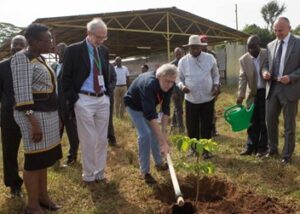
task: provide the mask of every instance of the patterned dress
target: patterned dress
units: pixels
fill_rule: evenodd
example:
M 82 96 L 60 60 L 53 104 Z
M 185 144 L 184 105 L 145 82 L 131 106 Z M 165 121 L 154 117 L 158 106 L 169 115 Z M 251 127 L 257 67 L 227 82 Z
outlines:
M 59 133 L 59 120 L 57 110 L 57 99 L 55 89 L 55 76 L 53 70 L 47 64 L 42 56 L 35 58 L 28 52 L 19 52 L 11 59 L 11 67 L 12 71 L 15 102 L 14 116 L 17 123 L 20 127 L 22 135 L 24 147 L 25 157 L 24 169 L 29 170 L 33 170 L 42 169 L 53 165 L 56 161 L 62 157 Z M 34 115 L 38 121 L 42 131 L 43 137 L 41 141 L 37 143 L 32 141 L 31 125 L 29 120 L 25 114 L 25 110 L 34 110 Z

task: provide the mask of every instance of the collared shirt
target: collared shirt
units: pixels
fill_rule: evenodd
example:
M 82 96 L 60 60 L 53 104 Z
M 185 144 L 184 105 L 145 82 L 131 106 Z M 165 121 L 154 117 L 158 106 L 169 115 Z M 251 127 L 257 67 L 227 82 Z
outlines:
M 219 72 L 215 58 L 210 54 L 203 52 L 199 56 L 193 57 L 190 53 L 181 58 L 178 64 L 179 74 L 179 81 L 178 85 L 181 90 L 185 86 L 189 87 L 190 93 L 185 93 L 185 99 L 190 102 L 196 104 L 204 103 L 210 101 L 215 98 L 212 94 L 213 85 L 219 85 L 219 81 L 220 77 Z
M 115 66 L 116 75 L 117 79 L 116 85 L 118 86 L 119 85 L 126 85 L 127 83 L 126 79 L 129 75 L 129 71 L 127 67 L 126 66 L 122 66 L 121 64 L 121 67 Z
M 90 63 L 90 69 L 88 78 L 85 80 L 81 88 L 81 90 L 88 91 L 86 92 L 91 92 L 95 93 L 94 86 L 93 67 L 94 69 L 94 51 L 93 46 L 86 38 L 86 40 L 88 51 Z M 104 92 L 105 90 L 105 85 L 101 85 L 101 92 Z M 99 71 L 101 76 L 102 72 L 99 68 Z M 96 61 L 97 60 L 101 63 L 97 57 Z M 99 50 L 97 49 L 96 49 L 97 51 Z
M 283 39 L 284 43 L 282 45 L 282 53 L 280 61 L 279 73 L 279 77 L 283 76 L 284 66 L 285 58 L 287 50 L 287 48 L 291 33 L 290 35 L 290 33 Z M 280 40 L 277 40 L 276 54 L 273 56 L 276 56 L 277 52 L 278 49 L 280 44 Z
M 255 66 L 256 71 L 257 75 L 257 89 L 260 89 L 265 88 L 265 82 L 262 78 L 262 75 L 260 73 L 260 52 L 259 54 L 256 58 L 250 55 L 252 59 Z

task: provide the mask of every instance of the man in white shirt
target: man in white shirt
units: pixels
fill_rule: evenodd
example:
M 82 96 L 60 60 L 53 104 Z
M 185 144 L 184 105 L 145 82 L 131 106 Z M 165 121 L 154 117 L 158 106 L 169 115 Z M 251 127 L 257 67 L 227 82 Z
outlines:
M 189 53 L 180 59 L 178 66 L 179 70 L 179 80 L 178 87 L 185 93 L 186 111 L 186 125 L 189 138 L 204 139 L 211 139 L 214 104 L 214 98 L 219 92 L 219 84 L 220 76 L 215 58 L 210 54 L 201 51 L 201 46 L 206 45 L 206 43 L 202 43 L 198 35 L 191 35 L 189 38 L 189 43 L 185 46 L 189 46 Z M 204 152 L 203 157 L 204 159 L 212 157 L 208 152 Z
M 127 67 L 122 65 L 122 60 L 119 56 L 115 58 L 115 64 L 116 64 L 115 68 L 116 74 L 117 79 L 116 86 L 114 93 L 115 107 L 115 111 L 116 115 L 118 118 L 122 118 L 124 117 L 125 107 L 123 101 L 123 96 L 125 95 L 127 88 L 128 81 L 129 75 L 129 71 Z
M 238 104 L 242 104 L 243 100 L 246 99 L 246 104 L 248 108 L 253 104 L 255 105 L 253 115 L 251 120 L 251 124 L 247 131 L 248 135 L 248 139 L 246 149 L 239 155 L 250 155 L 256 153 L 257 157 L 261 157 L 267 152 L 267 148 L 268 140 L 267 131 L 265 119 L 265 81 L 262 76 L 261 72 L 266 62 L 267 54 L 266 50 L 259 47 L 260 41 L 258 36 L 254 35 L 249 37 L 247 42 L 248 52 L 242 56 L 239 60 L 240 65 L 239 84 L 238 95 L 236 103 Z

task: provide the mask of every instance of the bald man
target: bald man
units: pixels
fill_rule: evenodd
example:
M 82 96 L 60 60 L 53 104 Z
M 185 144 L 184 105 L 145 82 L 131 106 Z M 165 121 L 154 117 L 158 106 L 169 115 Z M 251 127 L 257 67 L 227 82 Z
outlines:
M 18 151 L 21 139 L 21 133 L 19 128 L 14 119 L 13 112 L 14 98 L 12 77 L 10 64 L 11 58 L 7 59 L 8 60 L 3 60 L 0 64 L 0 85 L 1 107 L 1 132 L 3 155 L 3 159 L 4 181 L 5 185 L 10 188 L 11 197 L 22 197 L 21 187 L 23 182 L 21 178 L 18 173 L 18 163 L 17 159 Z M 25 48 L 27 44 L 24 36 L 18 35 L 11 40 L 11 55 L 13 55 L 17 52 Z
M 266 50 L 260 48 L 260 39 L 257 35 L 253 35 L 248 38 L 247 43 L 248 52 L 242 56 L 239 60 L 240 67 L 239 82 L 238 95 L 236 103 L 238 104 L 242 104 L 243 100 L 246 99 L 246 104 L 248 108 L 253 104 L 255 105 L 253 115 L 251 120 L 251 124 L 247 130 L 248 138 L 246 148 L 240 155 L 250 155 L 255 154 L 259 157 L 262 157 L 267 151 L 268 138 L 267 134 L 267 130 L 265 120 L 265 81 L 262 76 L 261 71 L 263 67 L 266 62 L 267 55 Z
M 300 38 L 291 34 L 291 27 L 288 18 L 284 17 L 280 17 L 274 22 L 273 29 L 277 39 L 268 44 L 267 48 L 268 58 L 263 74 L 264 79 L 267 80 L 266 89 L 266 117 L 269 141 L 269 150 L 267 157 L 278 156 L 278 132 L 279 116 L 282 109 L 284 120 L 284 145 L 282 155 L 282 164 L 290 164 L 295 145 L 295 137 L 296 119 L 298 103 L 298 99 L 300 98 Z

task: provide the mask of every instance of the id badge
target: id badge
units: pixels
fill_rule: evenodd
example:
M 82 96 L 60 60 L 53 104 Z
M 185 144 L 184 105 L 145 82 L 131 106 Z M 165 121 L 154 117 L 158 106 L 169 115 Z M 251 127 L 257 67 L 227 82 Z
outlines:
M 98 82 L 100 86 L 104 86 L 104 80 L 103 75 L 98 75 Z

